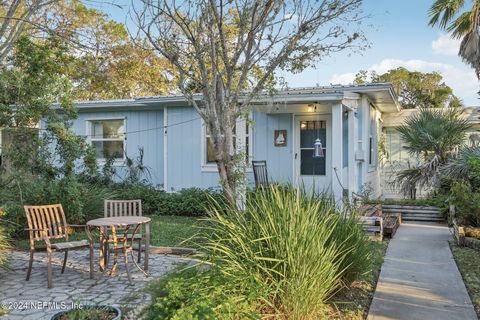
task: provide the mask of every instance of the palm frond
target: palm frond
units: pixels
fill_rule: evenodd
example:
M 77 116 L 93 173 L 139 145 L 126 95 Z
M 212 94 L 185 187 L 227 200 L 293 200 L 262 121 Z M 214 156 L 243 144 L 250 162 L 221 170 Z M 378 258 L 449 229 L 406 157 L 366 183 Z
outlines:
M 467 34 L 472 31 L 472 22 L 471 17 L 473 13 L 471 11 L 467 11 L 462 14 L 449 25 L 446 29 L 447 31 L 451 33 L 452 37 L 456 39 L 459 39 L 463 37 Z
M 472 66 L 475 70 L 478 78 L 480 79 L 480 37 L 479 33 L 480 19 L 480 1 L 476 0 L 472 1 L 472 7 L 464 12 L 461 12 L 465 5 L 465 0 L 436 0 L 429 11 L 430 20 L 429 23 L 431 26 L 438 25 L 440 28 L 449 32 L 453 38 L 462 39 L 459 54 L 463 61 Z
M 474 31 L 467 34 L 463 39 L 460 46 L 459 55 L 465 63 L 469 64 L 476 70 L 477 76 L 480 76 L 480 35 L 478 31 L 474 30 Z
M 467 180 L 469 177 L 469 160 L 475 157 L 480 157 L 480 146 L 474 146 L 472 147 L 465 147 L 460 150 L 455 158 L 448 163 L 443 166 L 440 170 L 442 174 L 450 177 L 455 180 Z
M 463 0 L 436 0 L 429 11 L 430 20 L 429 23 L 430 26 L 439 25 L 439 27 L 445 30 L 447 29 L 450 22 L 455 18 L 459 11 L 464 5 L 465 1 Z
M 443 157 L 464 143 L 466 131 L 471 127 L 467 120 L 462 118 L 462 109 L 422 109 L 417 113 L 406 120 L 404 124 L 398 128 L 401 138 L 405 143 L 405 148 L 411 155 L 422 156 L 425 160 L 429 161 L 435 154 Z

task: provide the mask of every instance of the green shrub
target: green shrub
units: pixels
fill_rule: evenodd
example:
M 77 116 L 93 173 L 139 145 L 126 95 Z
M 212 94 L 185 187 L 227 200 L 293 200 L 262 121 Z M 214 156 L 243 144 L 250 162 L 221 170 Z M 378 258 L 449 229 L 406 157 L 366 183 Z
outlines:
M 471 186 L 468 182 L 462 181 L 457 182 L 453 182 L 451 187 L 450 194 L 450 203 L 456 206 L 455 212 L 459 223 L 463 225 L 469 225 L 475 227 L 480 227 L 480 192 L 473 191 Z
M 25 181 L 20 185 L 10 185 L 0 191 L 0 203 L 4 208 L 6 213 L 5 218 L 10 224 L 8 229 L 10 234 L 15 237 L 25 237 L 23 230 L 27 225 L 23 205 L 41 205 L 57 203 L 61 203 L 64 209 L 67 221 L 72 224 L 83 223 L 91 219 L 103 216 L 103 199 L 114 197 L 114 194 L 108 188 L 97 185 L 89 185 L 83 184 L 74 179 L 49 180 L 38 178 L 33 179 L 29 181 Z
M 250 287 L 246 289 L 231 282 L 229 278 L 215 268 L 202 271 L 197 268 L 190 268 L 169 275 L 151 283 L 147 289 L 153 295 L 153 303 L 146 311 L 146 318 L 152 320 L 156 319 L 160 320 L 167 319 L 177 320 L 194 319 L 210 320 L 223 319 L 260 319 L 259 315 L 255 310 L 257 300 L 263 288 Z
M 440 201 L 439 201 L 437 197 L 428 197 L 430 198 L 416 199 L 370 199 L 365 203 L 368 204 L 375 204 L 396 205 L 401 205 L 424 206 L 440 206 L 445 205 Z
M 245 212 L 232 208 L 224 210 L 222 206 L 215 205 L 211 212 L 206 229 L 207 238 L 202 240 L 201 250 L 207 253 L 205 260 L 218 268 L 233 283 L 242 283 L 242 279 L 253 279 L 258 286 L 262 284 L 267 285 L 262 301 L 275 312 L 288 319 L 313 319 L 322 318 L 326 309 L 326 302 L 344 283 L 354 280 L 359 273 L 368 272 L 370 264 L 370 254 L 366 237 L 353 217 L 345 217 L 336 207 L 332 199 L 325 196 L 308 196 L 297 190 L 272 187 L 265 192 L 256 193 L 248 197 Z
M 209 205 L 210 198 L 214 198 L 219 203 L 223 203 L 223 196 L 218 192 L 209 189 L 205 190 L 197 188 L 184 189 L 177 193 L 168 193 L 148 185 L 131 185 L 119 184 L 114 187 L 116 199 L 142 199 L 142 208 L 145 215 L 167 215 L 190 216 L 204 216 L 208 213 L 206 209 Z

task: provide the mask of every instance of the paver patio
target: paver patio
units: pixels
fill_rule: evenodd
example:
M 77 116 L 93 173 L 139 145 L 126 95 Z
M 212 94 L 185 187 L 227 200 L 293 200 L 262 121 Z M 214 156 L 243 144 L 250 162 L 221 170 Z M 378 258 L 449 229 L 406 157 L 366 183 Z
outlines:
M 456 265 L 449 247 L 448 241 L 452 239 L 449 229 L 445 226 L 437 224 L 404 223 L 399 229 L 394 238 L 390 242 L 369 313 L 368 320 L 400 319 L 411 320 L 421 319 L 426 320 L 470 320 L 477 319 L 477 317 L 459 271 Z
M 125 267 L 123 263 L 118 263 L 116 275 L 110 276 L 98 272 L 98 250 L 95 251 L 96 271 L 94 280 L 89 278 L 88 251 L 70 251 L 65 274 L 60 274 L 63 254 L 54 254 L 53 265 L 53 289 L 47 289 L 46 266 L 46 253 L 35 253 L 32 275 L 29 281 L 25 280 L 28 262 L 28 252 L 12 251 L 10 263 L 11 271 L 0 271 L 0 302 L 10 308 L 8 316 L 0 317 L 0 319 L 50 319 L 51 316 L 65 307 L 69 308 L 73 303 L 90 304 L 104 304 L 113 305 L 132 310 L 129 317 L 135 320 L 136 316 L 134 310 L 138 311 L 140 306 L 148 304 L 150 300 L 150 296 L 142 290 L 148 282 L 154 278 L 162 276 L 175 268 L 179 263 L 191 261 L 180 257 L 157 254 L 150 254 L 149 277 L 145 278 L 143 274 L 130 263 L 129 265 L 133 280 L 133 285 L 129 285 L 128 279 L 125 273 Z

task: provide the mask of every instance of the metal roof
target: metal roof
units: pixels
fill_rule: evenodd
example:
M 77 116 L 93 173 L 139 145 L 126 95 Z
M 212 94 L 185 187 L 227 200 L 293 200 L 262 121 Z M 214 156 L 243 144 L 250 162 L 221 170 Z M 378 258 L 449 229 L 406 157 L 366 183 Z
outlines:
M 254 100 L 255 103 L 264 103 L 272 100 L 283 100 L 293 102 L 303 102 L 316 96 L 324 100 L 330 99 L 335 100 L 342 99 L 346 93 L 365 93 L 372 101 L 376 105 L 383 111 L 392 112 L 400 110 L 400 106 L 396 95 L 390 83 L 371 83 L 360 85 L 338 85 L 311 87 L 304 87 L 292 88 L 270 91 L 265 90 L 260 92 Z M 188 101 L 183 94 L 171 94 L 169 95 L 136 97 L 132 99 L 104 100 L 86 101 L 76 101 L 75 104 L 79 109 L 98 109 L 141 106 L 148 107 L 156 106 L 157 107 L 167 103 L 184 103 Z M 194 100 L 202 100 L 202 94 L 193 94 Z

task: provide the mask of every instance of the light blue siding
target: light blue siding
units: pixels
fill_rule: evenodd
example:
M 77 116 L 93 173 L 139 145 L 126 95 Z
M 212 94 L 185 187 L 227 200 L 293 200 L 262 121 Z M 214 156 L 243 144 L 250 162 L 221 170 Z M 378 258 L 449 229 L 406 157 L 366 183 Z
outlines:
M 163 110 L 159 109 L 154 111 L 148 110 L 131 111 L 99 112 L 80 112 L 78 117 L 73 123 L 72 129 L 79 135 L 87 135 L 87 121 L 97 119 L 126 118 L 126 125 L 125 129 L 126 133 L 125 150 L 127 157 L 134 158 L 138 157 L 139 148 L 143 147 L 144 151 L 144 164 L 149 168 L 151 175 L 151 183 L 154 185 L 163 186 Z M 123 178 L 126 171 L 124 165 L 117 165 L 117 173 Z
M 292 118 L 292 114 L 269 114 L 254 112 L 254 133 L 253 156 L 254 160 L 266 160 L 270 178 L 274 181 L 281 182 L 293 182 L 292 176 L 293 170 L 293 141 Z M 274 130 L 287 130 L 287 147 L 274 147 Z
M 203 133 L 202 122 L 197 113 L 192 107 L 169 107 L 167 112 L 168 118 L 167 146 L 168 150 L 167 154 L 168 172 L 167 186 L 169 191 L 175 191 L 190 187 L 211 188 L 219 187 L 220 178 L 215 166 L 208 168 L 203 167 L 202 150 L 205 146 Z M 269 174 L 274 181 L 285 182 L 290 182 L 292 178 L 292 114 L 285 114 L 271 115 L 254 111 L 253 118 L 254 124 L 250 141 L 252 141 L 252 160 L 267 160 Z M 274 147 L 274 133 L 275 129 L 287 129 L 287 147 Z M 247 176 L 249 186 L 253 187 L 253 174 L 249 168 Z
M 218 188 L 220 179 L 215 166 L 206 168 L 202 161 L 202 148 L 205 147 L 202 122 L 195 109 L 189 106 L 172 106 L 167 108 L 167 127 L 166 131 L 167 151 L 167 191 L 176 191 L 186 188 L 194 187 L 203 188 Z M 150 170 L 152 184 L 164 187 L 164 108 L 152 110 L 99 111 L 81 110 L 78 118 L 73 123 L 73 130 L 80 135 L 87 135 L 87 121 L 97 119 L 125 118 L 127 138 L 125 142 L 127 156 L 133 158 L 137 157 L 140 146 L 144 148 L 144 163 Z M 266 160 L 270 177 L 272 181 L 285 183 L 293 181 L 293 139 L 292 114 L 268 114 L 260 112 L 253 112 L 253 126 L 250 139 L 252 146 L 251 160 Z M 287 130 L 287 147 L 274 147 L 274 130 Z M 253 187 L 253 174 L 250 167 L 247 174 L 249 187 Z M 124 165 L 117 165 L 117 172 L 122 178 L 126 172 Z
M 169 107 L 167 113 L 168 122 L 167 139 L 167 146 L 168 150 L 167 155 L 168 170 L 167 187 L 168 191 L 177 191 L 186 188 L 195 187 L 204 188 L 219 187 L 219 174 L 215 171 L 206 172 L 202 170 L 202 141 L 203 137 L 202 132 L 202 122 L 196 110 L 192 107 Z

